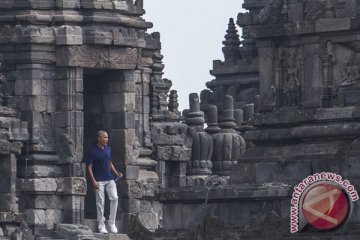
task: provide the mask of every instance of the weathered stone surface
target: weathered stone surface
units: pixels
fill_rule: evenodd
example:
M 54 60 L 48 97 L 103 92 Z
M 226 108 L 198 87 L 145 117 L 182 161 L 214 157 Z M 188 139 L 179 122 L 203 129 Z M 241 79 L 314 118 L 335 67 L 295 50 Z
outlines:
M 85 178 L 79 178 L 81 177 L 75 178 L 76 177 L 72 177 L 68 178 L 58 178 L 57 181 L 57 192 L 64 194 L 79 195 L 85 195 L 87 187 L 86 180 Z
M 58 187 L 58 185 L 55 178 L 42 178 L 38 179 L 27 179 L 21 180 L 21 190 L 27 192 L 42 192 L 46 193 L 53 194 L 57 191 Z
M 127 180 L 138 180 L 139 178 L 139 167 L 137 166 L 121 166 L 117 169 L 124 174 L 124 176 L 123 178 Z
M 80 225 L 61 224 L 57 224 L 59 225 L 56 225 L 56 232 L 63 237 L 70 240 L 91 239 L 96 239 L 92 232 L 89 228 L 88 226 Z
M 137 61 L 138 56 L 137 49 L 131 48 L 100 47 L 80 46 L 72 46 L 68 47 L 59 47 L 57 50 L 57 66 L 70 66 L 90 68 L 117 69 L 133 69 L 137 66 Z

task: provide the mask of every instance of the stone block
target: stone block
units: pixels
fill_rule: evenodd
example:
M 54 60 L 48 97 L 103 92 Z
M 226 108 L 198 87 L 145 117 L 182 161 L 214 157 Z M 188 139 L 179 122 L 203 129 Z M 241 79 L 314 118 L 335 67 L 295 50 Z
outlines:
M 30 208 L 39 209 L 63 209 L 64 205 L 62 197 L 57 195 L 37 195 L 32 197 L 30 194 Z
M 84 106 L 84 101 L 83 94 L 79 93 L 75 94 L 66 94 L 58 95 L 57 98 L 57 110 L 60 111 L 78 111 L 83 110 Z
M 239 162 L 238 165 L 234 166 L 233 165 L 233 170 L 231 171 L 231 175 L 230 179 L 231 183 L 238 183 L 236 184 L 245 183 L 251 183 L 256 182 L 256 175 L 255 164 L 249 163 L 245 163 Z
M 84 200 L 85 202 L 84 196 L 67 195 L 62 197 L 63 201 L 63 209 L 67 209 L 72 210 L 70 209 L 77 210 L 83 210 L 85 209 L 85 205 Z
M 138 180 L 139 178 L 139 168 L 138 166 L 134 166 L 128 165 L 126 166 L 122 165 L 117 168 L 117 169 L 124 174 L 124 178 L 122 179 L 131 180 Z
M 322 32 L 337 31 L 350 30 L 351 28 L 351 18 L 322 18 L 322 19 L 317 20 L 315 24 L 316 32 Z
M 55 178 L 41 178 L 39 179 L 26 179 L 20 180 L 20 187 L 21 191 L 28 192 L 34 192 L 41 193 L 39 192 L 53 194 L 58 190 L 58 185 Z
M 167 183 L 168 183 L 167 187 L 185 187 L 186 185 L 186 176 L 168 176 Z
M 111 31 L 107 31 L 95 29 L 86 29 L 84 32 L 84 44 L 88 44 L 105 45 L 111 45 L 113 42 L 113 35 Z
M 124 181 L 120 181 L 120 185 L 119 183 L 120 188 L 120 192 L 122 197 L 129 197 L 138 198 L 136 199 L 142 198 L 142 186 L 141 182 L 137 181 L 130 180 L 126 180 Z
M 57 29 L 56 30 L 56 44 L 59 45 L 82 45 L 83 43 L 83 32 L 81 27 L 77 26 L 62 26 Z M 76 0 L 73 5 L 73 7 L 76 7 Z
M 57 192 L 64 194 L 79 195 L 86 195 L 87 187 L 86 179 L 85 178 L 77 177 L 70 177 L 66 178 L 59 178 L 55 181 L 57 181 Z
M 119 111 L 121 112 L 108 113 L 111 117 L 111 127 L 114 129 L 135 129 L 135 113 L 133 112 L 127 112 Z
M 130 197 L 128 198 L 121 198 L 120 201 L 120 211 L 124 213 L 133 213 L 135 214 L 140 212 L 140 204 L 141 206 L 140 200 L 139 200 L 135 198 Z
M 74 111 L 70 112 L 56 112 L 55 115 L 55 123 L 57 127 L 64 128 L 73 126 L 74 127 L 83 127 L 84 117 L 83 112 L 77 111 Z
M 152 135 L 152 140 L 155 145 L 184 145 L 185 141 L 185 135 L 177 135 L 159 134 Z M 152 131 L 153 133 L 153 129 L 151 129 Z M 175 129 L 172 130 L 176 131 Z
M 16 26 L 17 32 L 17 37 L 18 43 L 45 43 L 49 44 L 55 42 L 55 37 L 53 31 L 50 27 L 38 26 L 33 25 L 27 26 L 22 25 L 18 25 Z
M 135 93 L 135 83 L 132 81 L 121 81 L 117 79 L 116 80 L 110 81 L 106 84 L 105 83 L 104 92 L 109 93 Z
M 151 198 L 155 197 L 155 193 L 160 189 L 158 189 L 159 185 L 158 184 L 150 183 L 144 183 L 142 186 L 142 196 L 145 197 Z M 183 184 L 182 186 L 184 186 Z
M 23 215 L 19 214 L 17 214 L 6 212 L 0 212 L 0 223 L 4 223 L 8 222 L 6 223 L 13 222 L 21 222 L 22 220 Z
M 114 4 L 114 9 L 119 10 L 125 11 L 129 11 L 129 9 L 130 11 L 129 6 L 126 1 L 117 1 L 113 2 Z
M 28 209 L 24 211 L 24 217 L 27 223 L 31 225 L 39 225 L 37 224 L 45 225 L 46 223 L 46 217 L 45 210 L 35 209 Z
M 157 229 L 159 224 L 158 217 L 159 216 L 155 213 L 152 213 L 140 212 L 138 218 L 139 216 L 139 220 L 144 227 L 148 229 L 153 231 Z
M 72 209 L 70 210 L 66 209 L 62 211 L 62 218 L 61 223 L 77 224 L 81 222 L 84 217 L 84 211 L 82 210 L 76 210 Z
M 85 163 L 83 163 L 77 162 L 79 163 L 75 163 L 69 164 L 69 166 L 67 168 L 68 176 L 77 177 L 82 177 L 86 175 L 86 172 L 85 167 L 86 169 Z M 81 157 L 78 159 L 81 161 L 83 160 L 81 155 Z
M 159 182 L 159 178 L 158 174 L 154 171 L 150 171 L 141 169 L 140 171 L 139 169 L 139 181 L 146 183 L 153 183 L 158 184 Z M 163 173 L 165 171 L 164 169 Z
M 277 163 L 269 162 L 271 163 L 258 163 L 255 165 L 256 183 L 262 184 L 263 183 L 270 182 L 274 181 L 274 177 L 279 174 L 281 173 L 281 169 Z
M 44 178 L 49 177 L 51 178 L 62 177 L 62 174 L 63 175 L 60 167 L 52 165 L 30 165 L 32 166 L 28 166 L 25 170 L 24 166 L 21 170 L 21 176 L 24 178 Z
M 113 130 L 110 134 L 110 145 L 112 149 L 112 155 L 113 163 L 116 164 L 128 165 L 134 163 L 136 158 L 139 154 L 139 150 L 137 150 L 137 148 L 135 138 L 135 130 L 133 129 L 121 129 L 117 130 Z
M 191 150 L 192 149 L 181 146 L 157 146 L 156 156 L 158 160 L 167 161 L 189 161 L 191 156 Z
M 48 103 L 48 98 L 47 96 L 39 95 L 32 95 L 30 96 L 19 96 L 19 109 L 22 111 L 30 111 L 45 112 L 47 111 Z
M 57 8 L 70 9 L 79 9 L 81 7 L 80 0 L 55 0 L 55 5 Z
M 110 94 L 104 94 L 103 96 L 103 100 L 105 111 L 106 112 L 118 112 L 120 111 L 131 112 L 135 110 L 135 93 L 112 93 Z
M 50 209 L 46 209 L 45 212 L 45 221 L 47 228 L 52 229 L 54 228 L 55 224 L 61 223 L 62 221 L 62 211 L 60 210 Z
M 41 80 L 17 80 L 15 83 L 15 94 L 20 95 L 40 95 L 41 93 L 42 83 L 41 85 Z
M 7 212 L 18 213 L 18 206 L 17 202 L 18 198 L 16 197 L 14 193 L 10 193 L 6 194 L 0 194 L 0 212 Z

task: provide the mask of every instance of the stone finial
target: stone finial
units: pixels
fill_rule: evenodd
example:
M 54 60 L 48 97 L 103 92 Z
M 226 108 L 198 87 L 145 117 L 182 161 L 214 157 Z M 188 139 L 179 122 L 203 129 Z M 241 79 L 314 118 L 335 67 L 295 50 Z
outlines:
M 237 32 L 236 26 L 235 26 L 233 18 L 230 18 L 227 32 L 225 36 L 225 41 L 222 42 L 224 46 L 222 50 L 223 50 L 225 61 L 225 63 L 230 63 L 235 64 L 236 62 L 240 57 L 240 51 L 239 53 L 240 47 L 239 49 L 240 43 L 239 36 Z
M 180 113 L 178 109 L 179 106 L 178 101 L 178 95 L 176 90 L 171 90 L 170 93 L 169 98 L 169 102 L 168 107 L 170 112 L 174 112 L 174 113 L 178 114 Z
M 197 93 L 191 93 L 189 96 L 190 112 L 200 112 L 200 104 L 199 97 Z
M 208 119 L 207 123 L 208 127 L 205 130 L 206 132 L 210 134 L 214 134 L 220 132 L 221 129 L 218 126 L 218 114 L 217 107 L 214 105 L 209 105 L 208 110 Z
M 253 103 L 251 104 L 246 104 L 245 106 L 245 110 L 244 119 L 245 121 L 249 121 L 250 119 L 254 114 L 254 105 Z
M 234 113 L 235 115 L 236 127 L 242 126 L 241 125 L 243 122 L 243 110 L 241 109 L 236 109 Z
M 200 106 L 199 97 L 197 93 L 192 93 L 189 95 L 189 99 L 190 109 L 188 113 L 187 112 L 186 124 L 190 126 L 196 127 L 200 129 L 203 129 L 203 125 L 205 121 L 204 117 L 204 113 L 201 111 L 200 110 Z
M 234 115 L 234 111 L 233 100 L 232 96 L 226 95 L 225 95 L 223 103 L 223 110 L 221 114 L 220 121 L 220 127 L 224 129 L 230 129 L 236 127 L 236 125 L 234 122 L 235 120 Z

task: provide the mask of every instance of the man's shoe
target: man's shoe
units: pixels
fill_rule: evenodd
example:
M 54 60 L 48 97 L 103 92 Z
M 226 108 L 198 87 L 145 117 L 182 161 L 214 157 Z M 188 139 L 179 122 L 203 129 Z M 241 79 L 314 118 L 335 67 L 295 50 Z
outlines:
M 115 235 L 118 231 L 116 226 L 114 225 L 116 224 L 109 224 L 110 231 L 111 233 L 115 233 Z
M 99 233 L 106 234 L 108 234 L 108 231 L 107 231 L 105 226 L 100 227 L 98 229 Z

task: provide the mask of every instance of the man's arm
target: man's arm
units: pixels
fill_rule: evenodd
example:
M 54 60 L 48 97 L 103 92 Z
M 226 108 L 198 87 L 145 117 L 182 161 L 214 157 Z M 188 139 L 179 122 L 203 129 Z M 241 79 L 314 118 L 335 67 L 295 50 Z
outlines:
M 87 164 L 87 171 L 91 179 L 93 187 L 95 188 L 93 189 L 99 189 L 98 183 L 97 182 L 94 177 L 92 169 L 92 164 Z
M 121 177 L 124 175 L 122 173 L 117 171 L 111 161 L 110 162 L 110 166 L 111 170 L 116 176 Z

